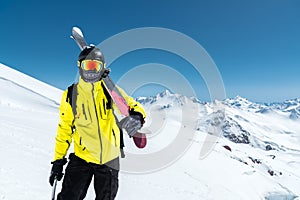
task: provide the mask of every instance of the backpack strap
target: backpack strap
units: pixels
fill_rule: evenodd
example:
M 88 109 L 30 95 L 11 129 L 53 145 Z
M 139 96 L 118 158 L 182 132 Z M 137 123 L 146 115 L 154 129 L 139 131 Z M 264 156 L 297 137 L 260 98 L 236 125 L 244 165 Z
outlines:
M 108 103 L 106 105 L 106 109 L 113 109 L 112 103 L 112 99 L 111 96 L 104 85 L 103 81 L 102 83 L 101 81 L 101 85 L 103 89 L 105 95 L 108 101 Z
M 78 96 L 77 89 L 77 84 L 73 83 L 72 85 L 68 87 L 67 97 L 66 101 L 71 105 L 74 117 L 75 117 L 77 113 L 76 108 L 77 94 Z

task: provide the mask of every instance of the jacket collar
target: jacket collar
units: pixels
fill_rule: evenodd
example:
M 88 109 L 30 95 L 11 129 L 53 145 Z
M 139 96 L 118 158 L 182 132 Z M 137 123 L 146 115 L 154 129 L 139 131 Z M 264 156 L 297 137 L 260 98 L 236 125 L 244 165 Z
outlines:
M 85 91 L 92 91 L 93 87 L 94 87 L 94 91 L 97 90 L 98 90 L 102 89 L 101 82 L 103 82 L 103 80 L 98 81 L 94 83 L 85 82 L 81 77 L 79 79 L 78 86 L 84 90 Z

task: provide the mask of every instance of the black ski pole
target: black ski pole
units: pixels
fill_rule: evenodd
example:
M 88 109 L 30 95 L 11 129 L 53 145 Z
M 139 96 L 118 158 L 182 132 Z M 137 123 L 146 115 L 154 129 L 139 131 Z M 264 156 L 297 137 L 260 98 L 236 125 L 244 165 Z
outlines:
M 52 191 L 52 196 L 51 200 L 55 200 L 55 194 L 57 182 L 57 178 L 55 177 Z

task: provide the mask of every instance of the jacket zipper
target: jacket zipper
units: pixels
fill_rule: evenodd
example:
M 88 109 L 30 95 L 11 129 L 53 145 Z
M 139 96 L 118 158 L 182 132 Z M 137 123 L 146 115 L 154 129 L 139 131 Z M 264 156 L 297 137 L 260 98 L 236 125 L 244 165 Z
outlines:
M 93 102 L 95 110 L 96 117 L 97 121 L 98 130 L 98 134 L 100 141 L 100 164 L 102 164 L 102 156 L 103 150 L 102 141 L 100 129 L 99 120 L 96 106 L 94 94 L 94 85 L 92 82 L 92 92 Z

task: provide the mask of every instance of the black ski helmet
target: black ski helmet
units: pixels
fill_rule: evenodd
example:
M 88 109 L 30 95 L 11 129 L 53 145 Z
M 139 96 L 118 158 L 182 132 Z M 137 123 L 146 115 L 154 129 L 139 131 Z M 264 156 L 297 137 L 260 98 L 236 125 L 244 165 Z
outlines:
M 101 79 L 103 74 L 105 71 L 104 66 L 103 69 L 97 72 L 98 71 L 91 71 L 83 70 L 81 67 L 81 62 L 84 60 L 97 60 L 103 62 L 104 65 L 104 57 L 100 49 L 94 46 L 90 46 L 85 48 L 81 51 L 81 52 L 78 57 L 78 61 L 79 71 L 80 75 L 85 82 L 88 82 L 93 83 L 100 80 Z
M 104 57 L 102 53 L 99 48 L 98 48 L 94 46 L 89 46 L 85 48 L 81 51 L 81 52 L 78 57 L 78 61 L 81 62 L 83 60 L 96 60 L 100 61 L 105 62 Z

